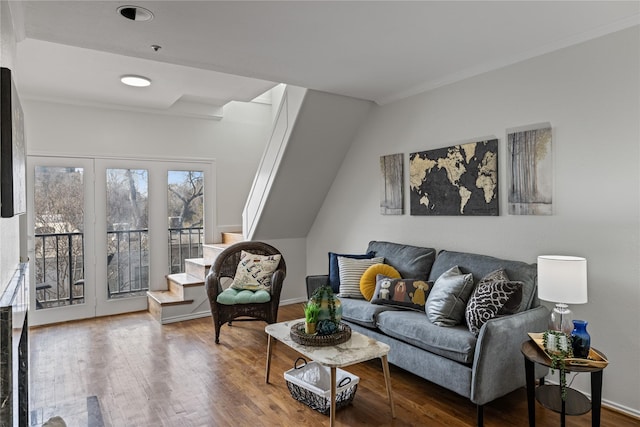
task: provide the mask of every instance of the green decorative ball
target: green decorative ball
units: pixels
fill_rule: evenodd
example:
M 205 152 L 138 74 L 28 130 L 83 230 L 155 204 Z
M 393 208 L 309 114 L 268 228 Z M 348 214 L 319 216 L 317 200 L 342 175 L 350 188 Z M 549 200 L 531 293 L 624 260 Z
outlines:
M 330 320 L 320 320 L 317 324 L 317 328 L 316 330 L 319 335 L 329 335 L 335 333 L 338 329 L 337 324 L 334 322 Z

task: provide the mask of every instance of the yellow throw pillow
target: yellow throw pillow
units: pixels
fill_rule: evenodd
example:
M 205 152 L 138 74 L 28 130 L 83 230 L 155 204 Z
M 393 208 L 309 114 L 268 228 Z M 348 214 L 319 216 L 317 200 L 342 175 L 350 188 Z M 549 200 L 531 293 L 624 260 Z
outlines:
M 393 267 L 387 264 L 378 263 L 367 268 L 361 277 L 360 282 L 360 291 L 366 300 L 370 301 L 374 294 L 376 286 L 376 275 L 381 274 L 391 278 L 401 278 L 400 273 Z

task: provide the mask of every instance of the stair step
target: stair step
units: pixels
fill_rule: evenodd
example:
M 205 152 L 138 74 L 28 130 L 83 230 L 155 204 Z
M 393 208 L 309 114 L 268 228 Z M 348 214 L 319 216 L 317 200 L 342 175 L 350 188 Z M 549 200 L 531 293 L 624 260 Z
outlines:
M 204 259 L 208 260 L 212 264 L 216 257 L 225 249 L 232 244 L 215 243 L 217 244 L 203 244 L 203 253 Z
M 192 275 L 185 273 L 177 273 L 173 274 L 170 274 L 166 276 L 168 280 L 180 286 L 187 287 L 200 286 L 204 284 L 204 281 L 201 279 Z
M 146 295 L 152 299 L 161 306 L 179 305 L 186 304 L 191 304 L 194 300 L 186 300 L 180 296 L 172 292 L 168 291 L 148 291 Z
M 244 237 L 242 232 L 223 232 L 222 235 L 222 243 L 227 244 L 231 244 L 239 242 L 244 241 Z
M 185 259 L 185 273 L 200 279 L 204 281 L 205 278 L 208 273 L 212 263 L 212 261 L 204 258 L 195 258 L 191 259 Z

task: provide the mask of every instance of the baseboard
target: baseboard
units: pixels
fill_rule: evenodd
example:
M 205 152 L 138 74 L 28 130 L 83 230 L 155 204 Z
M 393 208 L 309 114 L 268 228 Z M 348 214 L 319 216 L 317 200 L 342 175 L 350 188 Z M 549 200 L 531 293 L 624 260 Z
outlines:
M 603 398 L 601 404 L 603 408 L 605 408 L 623 414 L 632 418 L 640 420 L 640 410 L 635 409 L 624 406 L 612 401 Z M 550 380 L 549 378 L 545 378 L 545 383 L 556 385 L 559 385 L 557 381 Z M 577 390 L 581 393 L 587 397 L 591 400 L 591 393 L 581 390 Z
M 208 311 L 204 311 L 175 316 L 169 317 L 162 319 L 161 324 L 166 324 L 196 319 L 198 318 L 209 317 L 211 316 L 211 310 L 206 310 Z
M 285 300 L 281 300 L 279 305 L 282 306 L 284 306 L 299 303 L 304 303 L 308 300 L 305 299 L 307 298 L 302 297 L 290 299 Z

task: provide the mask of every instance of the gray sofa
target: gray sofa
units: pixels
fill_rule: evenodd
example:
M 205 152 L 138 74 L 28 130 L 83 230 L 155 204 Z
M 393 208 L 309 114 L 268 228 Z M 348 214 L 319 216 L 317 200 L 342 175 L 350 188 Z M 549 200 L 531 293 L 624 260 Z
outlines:
M 389 362 L 419 376 L 468 398 L 477 405 L 477 426 L 483 425 L 483 405 L 525 385 L 523 357 L 520 351 L 521 343 L 528 339 L 527 332 L 538 332 L 547 329 L 549 312 L 537 299 L 537 268 L 535 264 L 500 259 L 484 255 L 443 250 L 436 256 L 435 249 L 377 241 L 371 241 L 366 251 L 385 258 L 385 263 L 395 267 L 403 278 L 414 278 L 433 282 L 444 272 L 457 265 L 463 273 L 472 273 L 475 283 L 489 273 L 503 267 L 510 280 L 523 282 L 521 310 L 515 314 L 493 318 L 482 326 L 477 337 L 464 324 L 451 327 L 438 326 L 430 322 L 424 312 L 398 309 L 384 305 L 375 305 L 366 300 L 341 298 L 344 322 L 349 324 L 352 329 L 390 345 Z M 307 276 L 307 292 L 309 296 L 320 286 L 328 284 L 328 276 L 324 275 Z M 547 372 L 547 368 L 536 366 L 536 378 L 542 378 Z

